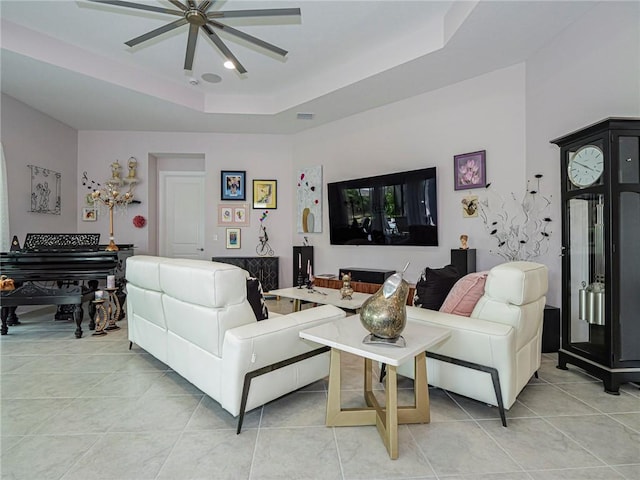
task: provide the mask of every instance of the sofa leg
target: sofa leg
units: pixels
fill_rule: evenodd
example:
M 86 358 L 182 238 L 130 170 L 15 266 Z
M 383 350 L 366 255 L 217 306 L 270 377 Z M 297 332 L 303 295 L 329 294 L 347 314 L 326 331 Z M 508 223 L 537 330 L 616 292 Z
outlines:
M 130 341 L 129 346 L 129 350 L 133 349 L 132 348 L 133 343 L 134 342 Z
M 244 378 L 243 389 L 241 396 L 240 410 L 238 419 L 237 430 L 237 434 L 240 434 L 245 412 L 249 392 L 252 379 L 259 376 L 301 361 L 326 352 L 330 350 L 330 347 L 325 346 L 275 363 L 247 373 Z
M 539 378 L 538 373 L 538 371 L 536 371 L 534 372 L 534 376 L 537 380 Z
M 491 377 L 502 423 L 503 427 L 507 427 L 506 415 L 502 398 L 498 371 L 494 368 L 455 358 L 427 351 L 425 356 L 441 361 L 488 373 L 492 376 Z

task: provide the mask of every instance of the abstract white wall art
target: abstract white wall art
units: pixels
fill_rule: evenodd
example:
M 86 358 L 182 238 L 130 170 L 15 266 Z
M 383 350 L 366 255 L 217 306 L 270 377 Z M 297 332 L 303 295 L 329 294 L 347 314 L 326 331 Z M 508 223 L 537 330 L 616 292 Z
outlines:
M 313 166 L 304 168 L 299 170 L 296 180 L 297 198 L 297 218 L 296 220 L 298 233 L 322 233 L 322 166 Z

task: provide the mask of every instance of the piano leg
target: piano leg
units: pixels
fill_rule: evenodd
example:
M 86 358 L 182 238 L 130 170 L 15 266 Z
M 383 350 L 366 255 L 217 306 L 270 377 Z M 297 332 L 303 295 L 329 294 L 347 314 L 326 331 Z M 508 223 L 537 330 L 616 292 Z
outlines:
M 7 335 L 8 331 L 7 320 L 9 313 L 9 311 L 10 307 L 6 307 L 4 306 L 0 308 L 0 316 L 2 324 L 0 331 L 1 335 Z
M 95 330 L 96 326 L 95 318 L 96 316 L 96 304 L 93 302 L 89 302 L 89 315 L 90 319 L 89 324 L 89 329 L 91 330 Z
M 81 338 L 83 333 L 82 330 L 81 325 L 83 317 L 83 313 L 82 304 L 77 304 L 74 309 L 73 316 L 74 314 L 74 319 L 77 326 L 75 333 L 75 337 L 77 338 Z

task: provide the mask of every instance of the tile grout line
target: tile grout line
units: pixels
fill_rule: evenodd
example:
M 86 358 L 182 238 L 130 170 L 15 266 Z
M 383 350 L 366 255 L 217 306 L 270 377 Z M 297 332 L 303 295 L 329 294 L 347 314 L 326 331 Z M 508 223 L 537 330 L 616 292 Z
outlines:
M 521 472 L 523 472 L 529 477 L 534 480 L 527 472 L 525 468 L 507 451 L 502 446 L 490 432 L 483 427 L 480 422 L 476 419 L 453 398 L 448 391 L 444 391 L 451 399 L 456 405 L 468 415 L 476 425 L 479 428 L 486 434 L 503 453 L 521 469 Z M 496 422 L 500 420 L 492 420 Z M 499 473 L 498 471 L 493 473 Z

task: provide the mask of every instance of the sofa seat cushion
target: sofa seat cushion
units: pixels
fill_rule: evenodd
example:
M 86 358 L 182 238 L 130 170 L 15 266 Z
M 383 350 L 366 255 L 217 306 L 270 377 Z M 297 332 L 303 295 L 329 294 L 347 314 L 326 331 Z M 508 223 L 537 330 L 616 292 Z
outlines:
M 452 265 L 448 265 L 439 269 L 425 268 L 419 280 L 416 285 L 413 305 L 426 309 L 437 310 L 441 307 L 451 289 L 460 277 L 456 268 Z
M 477 272 L 471 273 L 458 280 L 450 291 L 440 309 L 441 312 L 449 313 L 469 317 L 478 301 L 484 292 L 485 283 L 488 273 L 489 272 Z

